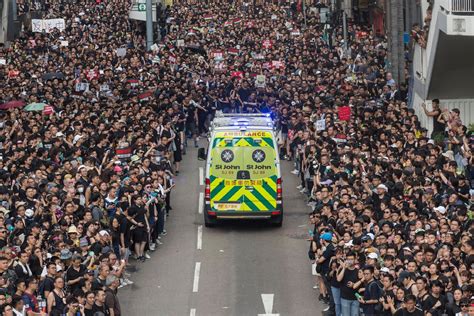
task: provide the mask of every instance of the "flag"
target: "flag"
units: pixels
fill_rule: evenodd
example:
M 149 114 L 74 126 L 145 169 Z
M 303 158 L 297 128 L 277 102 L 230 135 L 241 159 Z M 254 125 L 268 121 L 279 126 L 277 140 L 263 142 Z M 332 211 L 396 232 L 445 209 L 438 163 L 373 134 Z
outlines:
M 224 27 L 227 27 L 232 25 L 232 21 L 227 21 L 224 23 Z
M 144 101 L 150 100 L 149 99 L 149 98 L 152 94 L 152 92 L 151 91 L 147 91 L 145 92 L 144 92 L 138 95 L 138 99 Z
M 135 87 L 139 85 L 139 80 L 137 79 L 128 79 L 127 82 L 131 84 L 132 87 Z
M 234 18 L 232 21 L 233 24 L 240 24 L 242 21 L 242 19 L 240 18 Z
M 202 17 L 206 20 L 210 20 L 214 19 L 214 16 L 211 14 L 206 14 Z
M 239 54 L 239 50 L 236 48 L 229 48 L 227 52 L 228 54 L 233 55 L 237 55 Z

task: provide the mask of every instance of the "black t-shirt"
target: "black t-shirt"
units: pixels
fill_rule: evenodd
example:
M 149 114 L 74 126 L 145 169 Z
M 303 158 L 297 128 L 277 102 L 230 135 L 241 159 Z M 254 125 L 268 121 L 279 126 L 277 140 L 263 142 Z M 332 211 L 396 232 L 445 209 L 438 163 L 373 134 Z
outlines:
M 325 259 L 325 261 L 321 264 L 322 270 L 321 274 L 324 275 L 325 275 L 329 272 L 330 262 L 331 257 L 333 257 L 334 256 L 335 248 L 333 244 L 331 243 L 329 243 L 326 248 L 322 255 Z
M 101 306 L 99 306 L 95 304 L 94 303 L 92 311 L 94 315 L 97 312 L 102 312 L 105 316 L 110 315 L 110 311 L 109 310 L 105 305 L 105 304 Z
M 84 312 L 85 316 L 94 316 L 94 312 L 95 313 L 93 309 L 90 309 L 84 308 Z
M 39 289 L 39 294 L 44 297 L 46 297 L 45 294 L 46 291 L 50 292 L 53 291 L 54 287 L 54 280 L 52 277 L 46 276 L 46 278 L 44 280 L 40 282 Z
M 125 217 L 121 217 L 123 218 L 119 219 L 120 223 L 120 227 L 119 228 L 120 234 L 124 234 L 124 245 L 127 249 L 130 245 L 130 240 L 131 236 L 130 235 L 130 230 L 131 224 Z
M 79 267 L 79 271 L 78 271 L 71 266 L 67 271 L 66 274 L 66 279 L 69 281 L 74 280 L 82 276 L 84 276 L 87 271 L 86 267 L 81 264 Z M 80 281 L 70 286 L 71 292 L 70 290 L 71 293 L 80 288 L 82 282 Z
M 358 270 L 356 269 L 350 270 L 352 269 L 346 269 L 342 280 L 340 290 L 341 288 L 341 298 L 348 300 L 356 300 L 358 299 L 354 296 L 356 291 L 352 288 L 347 287 L 348 282 L 356 283 L 358 280 Z
M 188 124 L 195 121 L 195 111 L 197 110 L 196 106 L 192 103 L 191 102 L 187 108 L 186 107 L 187 116 L 186 121 Z
M 393 315 L 396 316 L 424 316 L 424 312 L 419 309 L 415 308 L 416 309 L 412 312 L 407 311 L 406 308 L 401 308 Z
M 288 132 L 288 116 L 284 115 L 282 115 L 279 120 L 280 121 L 281 131 L 283 133 L 287 134 Z
M 146 214 L 146 211 L 144 207 L 132 206 L 129 210 L 129 215 L 135 219 L 138 223 L 142 223 L 145 224 L 146 222 L 145 218 Z

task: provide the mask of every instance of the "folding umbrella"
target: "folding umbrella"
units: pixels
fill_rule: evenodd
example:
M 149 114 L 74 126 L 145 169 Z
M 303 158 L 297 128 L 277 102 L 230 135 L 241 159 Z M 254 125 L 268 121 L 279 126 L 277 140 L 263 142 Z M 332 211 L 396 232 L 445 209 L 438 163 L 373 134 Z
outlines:
M 32 103 L 28 105 L 23 109 L 26 111 L 43 111 L 47 104 L 43 103 Z
M 15 108 L 22 107 L 25 105 L 25 102 L 18 100 L 13 100 L 0 105 L 0 109 L 3 110 Z

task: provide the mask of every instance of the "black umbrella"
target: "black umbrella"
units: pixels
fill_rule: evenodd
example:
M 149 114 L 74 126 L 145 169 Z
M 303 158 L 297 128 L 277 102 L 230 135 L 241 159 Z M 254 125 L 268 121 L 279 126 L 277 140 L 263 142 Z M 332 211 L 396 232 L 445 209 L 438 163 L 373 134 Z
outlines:
M 43 79 L 46 80 L 60 79 L 64 79 L 64 74 L 61 72 L 49 72 L 51 73 L 47 73 L 42 76 Z
M 193 53 L 199 54 L 203 56 L 207 56 L 206 50 L 199 46 L 191 45 L 189 45 L 185 47 L 187 50 Z

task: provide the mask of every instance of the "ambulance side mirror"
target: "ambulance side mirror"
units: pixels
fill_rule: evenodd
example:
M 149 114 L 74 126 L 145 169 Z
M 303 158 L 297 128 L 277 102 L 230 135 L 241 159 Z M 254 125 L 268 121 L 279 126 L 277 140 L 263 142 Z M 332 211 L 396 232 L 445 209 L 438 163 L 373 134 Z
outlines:
M 198 151 L 198 160 L 199 160 L 203 161 L 207 159 L 207 154 L 205 148 L 199 148 Z

